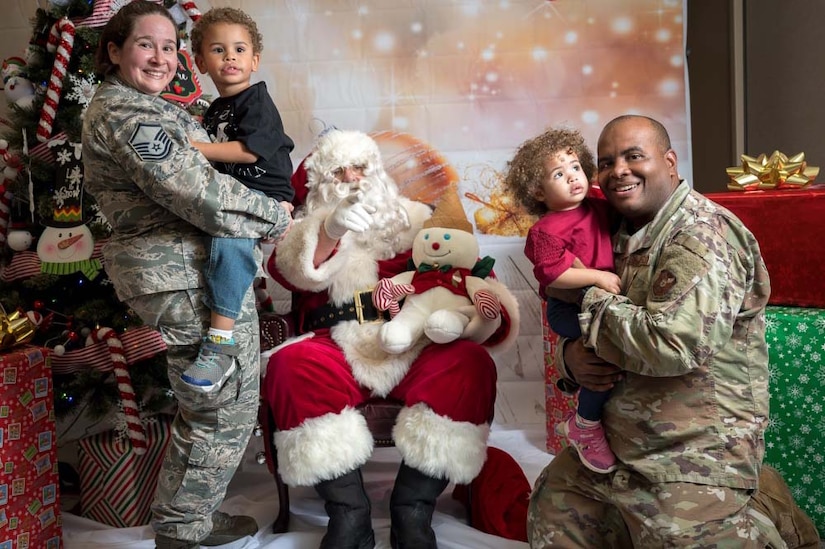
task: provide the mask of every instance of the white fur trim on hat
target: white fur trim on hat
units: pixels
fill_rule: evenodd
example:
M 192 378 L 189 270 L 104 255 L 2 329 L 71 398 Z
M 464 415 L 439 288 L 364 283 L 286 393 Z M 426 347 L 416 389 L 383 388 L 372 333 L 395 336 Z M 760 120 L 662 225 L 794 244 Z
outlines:
M 348 407 L 338 414 L 328 414 L 315 418 L 308 419 L 296 428 L 285 431 L 276 431 L 274 438 L 278 453 L 279 471 L 285 483 L 291 486 L 313 486 L 322 481 L 336 478 L 363 465 L 372 454 L 374 441 L 363 415 L 353 408 Z
M 383 172 L 380 151 L 376 142 L 368 135 L 360 131 L 337 130 L 331 130 L 319 138 L 313 151 L 305 163 L 307 174 L 307 186 L 310 190 L 317 186 L 320 178 L 330 177 L 334 169 L 343 167 L 361 165 L 365 167 L 364 176 L 371 176 L 379 170 Z
M 396 446 L 406 464 L 434 478 L 446 478 L 455 483 L 468 484 L 479 474 L 487 456 L 487 445 L 490 429 L 488 424 L 477 425 L 469 422 L 459 422 L 437 414 L 425 404 L 421 403 L 402 409 L 393 430 L 393 436 Z

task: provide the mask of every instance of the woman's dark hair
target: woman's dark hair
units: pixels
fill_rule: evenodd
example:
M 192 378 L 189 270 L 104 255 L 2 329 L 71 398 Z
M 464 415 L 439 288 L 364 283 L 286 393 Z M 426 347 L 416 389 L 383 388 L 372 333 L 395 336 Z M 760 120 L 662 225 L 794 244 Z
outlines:
M 95 57 L 95 71 L 102 76 L 106 76 L 116 71 L 117 67 L 110 58 L 108 48 L 110 42 L 119 48 L 122 48 L 126 40 L 133 30 L 136 22 L 140 17 L 151 15 L 160 15 L 168 18 L 176 30 L 178 25 L 168 10 L 161 5 L 145 0 L 135 0 L 123 6 L 107 23 L 101 34 Z

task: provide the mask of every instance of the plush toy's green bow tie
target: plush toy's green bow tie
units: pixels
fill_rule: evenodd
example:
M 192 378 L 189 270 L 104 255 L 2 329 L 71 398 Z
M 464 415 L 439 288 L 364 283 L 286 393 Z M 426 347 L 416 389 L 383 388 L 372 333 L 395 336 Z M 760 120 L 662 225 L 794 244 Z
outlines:
M 417 271 L 422 273 L 431 271 L 436 270 L 443 272 L 447 272 L 453 267 L 449 264 L 441 265 L 436 264 L 434 265 L 426 263 L 421 263 L 418 267 Z

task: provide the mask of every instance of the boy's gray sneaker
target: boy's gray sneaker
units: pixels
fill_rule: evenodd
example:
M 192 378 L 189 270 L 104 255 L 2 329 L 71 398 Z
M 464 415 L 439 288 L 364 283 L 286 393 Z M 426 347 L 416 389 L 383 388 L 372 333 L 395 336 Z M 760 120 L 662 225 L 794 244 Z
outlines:
M 234 342 L 230 344 L 219 344 L 205 338 L 195 361 L 181 376 L 181 380 L 193 388 L 206 393 L 210 393 L 220 388 L 232 374 L 237 366 L 236 358 L 239 354 L 239 347 Z

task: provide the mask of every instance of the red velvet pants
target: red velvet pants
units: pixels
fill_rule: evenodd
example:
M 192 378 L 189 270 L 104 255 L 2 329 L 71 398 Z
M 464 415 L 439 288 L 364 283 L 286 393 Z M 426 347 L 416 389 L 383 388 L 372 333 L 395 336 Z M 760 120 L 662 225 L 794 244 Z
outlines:
M 356 381 L 340 347 L 329 337 L 317 336 L 282 348 L 270 358 L 262 388 L 263 395 L 269 403 L 279 430 L 290 430 L 302 424 L 305 420 L 331 413 L 339 413 L 346 407 L 355 407 L 371 397 L 371 391 Z M 494 361 L 482 346 L 466 340 L 460 340 L 448 344 L 427 346 L 412 364 L 407 374 L 388 396 L 404 402 L 407 407 L 423 402 L 434 412 L 458 422 L 468 422 L 479 425 L 491 422 L 496 392 L 496 369 Z

